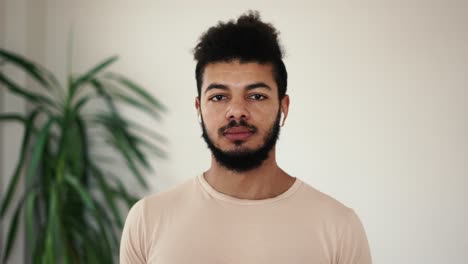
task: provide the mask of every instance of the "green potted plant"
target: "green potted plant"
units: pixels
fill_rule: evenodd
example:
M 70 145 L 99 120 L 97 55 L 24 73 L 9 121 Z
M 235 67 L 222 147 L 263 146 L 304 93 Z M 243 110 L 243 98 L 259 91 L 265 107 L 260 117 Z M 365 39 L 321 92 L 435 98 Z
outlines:
M 137 201 L 118 176 L 111 174 L 96 149 L 100 142 L 113 148 L 125 162 L 129 172 L 146 189 L 147 184 L 142 172 L 151 169 L 147 156 L 153 154 L 165 158 L 164 145 L 165 139 L 157 133 L 125 117 L 118 108 L 119 104 L 126 104 L 159 119 L 166 108 L 155 98 L 134 82 L 122 75 L 106 71 L 110 65 L 116 61 L 117 57 L 111 57 L 101 62 L 84 74 L 77 76 L 69 74 L 66 85 L 60 84 L 56 77 L 44 67 L 20 55 L 0 48 L 0 65 L 10 64 L 17 70 L 23 71 L 40 86 L 41 91 L 33 91 L 20 85 L 0 70 L 0 87 L 26 100 L 31 110 L 26 113 L 0 113 L 0 122 L 18 122 L 24 125 L 24 133 L 19 157 L 6 193 L 0 195 L 0 221 L 5 222 L 6 212 L 11 211 L 12 215 L 6 232 L 7 238 L 2 263 L 8 260 L 17 232 L 20 213 L 24 210 L 26 218 L 26 232 L 32 263 L 114 263 L 119 249 L 119 234 L 124 222 L 121 212 L 123 206 L 130 207 Z M 20 177 L 25 177 L 25 187 L 20 191 L 18 184 Z M 14 205 L 12 197 L 17 193 L 21 199 Z

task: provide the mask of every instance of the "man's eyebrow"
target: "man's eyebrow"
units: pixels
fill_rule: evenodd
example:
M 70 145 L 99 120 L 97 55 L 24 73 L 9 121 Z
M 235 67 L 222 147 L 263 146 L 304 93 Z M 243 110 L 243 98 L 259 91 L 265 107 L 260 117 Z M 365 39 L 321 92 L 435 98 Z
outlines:
M 246 86 L 246 90 L 252 90 L 258 88 L 264 88 L 270 90 L 272 90 L 270 86 L 263 82 L 258 82 L 256 83 L 250 84 Z M 217 83 L 216 83 L 209 84 L 204 93 L 206 94 L 209 90 L 215 89 L 228 90 L 228 86 L 223 84 Z
M 205 93 L 206 94 L 209 90 L 216 89 L 228 90 L 228 87 L 226 85 L 217 83 L 213 83 L 211 84 L 206 88 Z
M 256 82 L 258 83 L 254 83 L 246 86 L 246 89 L 249 90 L 255 89 L 258 88 L 264 88 L 270 90 L 272 90 L 270 86 L 269 87 L 266 83 L 262 82 Z

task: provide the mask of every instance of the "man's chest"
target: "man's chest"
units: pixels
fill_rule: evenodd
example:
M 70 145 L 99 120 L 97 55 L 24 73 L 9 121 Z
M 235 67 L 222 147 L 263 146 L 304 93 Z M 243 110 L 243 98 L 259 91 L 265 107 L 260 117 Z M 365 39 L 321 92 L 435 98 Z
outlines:
M 284 263 L 334 263 L 334 238 L 325 232 L 320 222 L 307 219 L 302 219 L 292 216 L 287 219 L 283 216 L 278 216 L 266 214 L 232 214 L 219 212 L 204 214 L 198 212 L 189 217 L 178 219 L 173 218 L 160 226 L 160 230 L 154 233 L 150 241 L 147 263 L 159 264 L 214 263 L 218 264 L 243 263 L 267 264 Z

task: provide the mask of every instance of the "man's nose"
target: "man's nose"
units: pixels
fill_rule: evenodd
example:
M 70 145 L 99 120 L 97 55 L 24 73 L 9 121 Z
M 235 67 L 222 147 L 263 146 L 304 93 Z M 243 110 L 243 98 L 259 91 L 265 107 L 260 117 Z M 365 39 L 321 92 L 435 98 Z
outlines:
M 244 100 L 231 100 L 231 101 L 227 110 L 226 115 L 226 119 L 229 120 L 235 119 L 236 120 L 240 120 L 242 119 L 247 120 L 250 118 L 250 114 L 247 108 L 246 104 L 247 103 L 242 101 Z

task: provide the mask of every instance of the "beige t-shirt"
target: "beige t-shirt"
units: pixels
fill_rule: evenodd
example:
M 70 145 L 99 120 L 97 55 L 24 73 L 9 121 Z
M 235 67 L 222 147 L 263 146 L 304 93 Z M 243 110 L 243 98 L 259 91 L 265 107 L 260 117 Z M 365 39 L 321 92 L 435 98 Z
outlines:
M 294 183 L 287 191 L 276 197 L 262 200 L 248 200 L 235 198 L 221 193 L 210 186 L 203 176 L 199 175 L 167 191 L 143 198 L 132 207 L 127 217 L 120 244 L 120 264 L 190 264 L 194 263 L 213 264 L 332 264 L 371 264 L 371 258 L 367 239 L 362 224 L 354 211 L 297 178 Z

